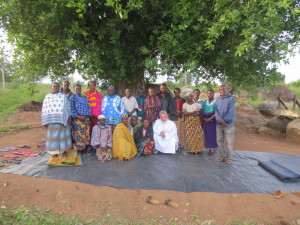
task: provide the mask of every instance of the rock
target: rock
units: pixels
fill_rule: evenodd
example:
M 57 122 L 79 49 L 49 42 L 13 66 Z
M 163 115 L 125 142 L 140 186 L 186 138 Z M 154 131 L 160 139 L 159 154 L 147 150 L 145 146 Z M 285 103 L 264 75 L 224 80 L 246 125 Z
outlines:
M 295 141 L 300 143 L 300 119 L 296 120 L 295 120 L 291 122 L 287 125 L 286 131 L 287 139 L 290 140 Z
M 249 121 L 246 116 L 240 113 L 236 112 L 235 117 L 235 123 L 248 124 L 249 122 Z
M 300 219 L 299 219 L 296 221 L 298 225 L 300 225 Z
M 258 111 L 263 115 L 268 116 L 274 116 L 275 110 L 277 109 L 278 103 L 276 102 L 270 102 L 266 101 L 261 103 L 257 106 Z
M 275 113 L 276 116 L 282 116 L 295 119 L 300 118 L 300 113 L 299 111 L 291 110 L 286 110 L 276 109 L 274 113 Z
M 265 121 L 261 116 L 255 115 L 250 115 L 246 118 L 252 123 L 257 124 L 265 123 Z
M 270 136 L 276 138 L 281 137 L 283 136 L 282 132 L 275 130 L 272 129 L 267 127 L 261 127 L 258 129 L 258 133 L 261 135 L 266 136 Z
M 267 127 L 271 128 L 275 130 L 278 130 L 282 132 L 285 132 L 286 130 L 287 125 L 293 120 L 285 117 L 276 116 L 272 118 L 270 118 L 272 119 L 268 121 L 267 126 Z
M 7 207 L 5 206 L 1 206 L 1 209 L 7 209 Z

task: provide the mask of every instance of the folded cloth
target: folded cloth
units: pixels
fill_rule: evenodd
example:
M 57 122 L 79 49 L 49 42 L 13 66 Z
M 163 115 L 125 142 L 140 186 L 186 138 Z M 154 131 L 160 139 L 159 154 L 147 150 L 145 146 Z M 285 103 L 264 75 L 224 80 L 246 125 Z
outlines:
M 67 151 L 68 155 L 67 157 L 62 156 L 56 157 L 50 157 L 49 162 L 48 160 L 48 165 L 51 167 L 69 166 L 82 166 L 83 164 L 80 156 L 75 149 L 71 149 Z
M 283 181 L 293 182 L 300 181 L 300 175 L 279 164 L 278 163 L 271 160 L 267 161 L 258 161 L 258 164 L 265 169 Z

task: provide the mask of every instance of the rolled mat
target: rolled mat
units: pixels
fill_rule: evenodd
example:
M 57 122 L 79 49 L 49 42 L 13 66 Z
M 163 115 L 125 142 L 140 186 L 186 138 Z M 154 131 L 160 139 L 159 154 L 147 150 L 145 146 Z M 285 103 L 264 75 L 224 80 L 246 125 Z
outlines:
M 69 149 L 71 150 L 68 150 L 68 157 L 50 157 L 49 161 L 48 162 L 49 167 L 53 167 L 70 166 L 81 166 L 83 165 L 82 160 L 80 155 L 78 155 L 77 151 L 73 149 Z
M 280 180 L 288 182 L 295 182 L 300 181 L 300 175 L 294 172 L 279 164 L 271 160 L 267 161 L 258 161 L 258 164 L 265 169 L 280 179 Z

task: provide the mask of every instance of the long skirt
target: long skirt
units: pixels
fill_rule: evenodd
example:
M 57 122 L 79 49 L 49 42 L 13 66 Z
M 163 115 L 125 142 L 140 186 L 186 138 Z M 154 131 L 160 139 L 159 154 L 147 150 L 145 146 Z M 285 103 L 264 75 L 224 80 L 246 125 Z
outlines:
M 212 121 L 208 123 L 204 123 L 204 128 L 203 126 L 204 132 L 204 134 L 205 146 L 207 150 L 216 150 L 218 147 L 216 133 L 216 127 L 217 123 L 215 118 L 211 120 Z M 213 113 L 209 113 L 202 116 L 205 118 L 209 118 L 215 114 Z
M 144 140 L 137 144 L 137 155 L 139 156 L 143 154 L 148 155 L 148 154 L 152 154 L 153 149 L 154 145 L 154 141 L 150 141 L 150 143 L 146 144 L 146 140 Z
M 90 123 L 89 122 L 90 126 L 89 125 L 90 129 L 90 136 L 92 133 L 93 128 L 96 124 L 97 126 L 98 120 L 97 116 L 93 116 L 93 115 L 89 117 Z
M 73 122 L 74 134 L 74 138 L 77 150 L 81 151 L 85 149 L 87 145 L 90 145 L 90 120 L 87 116 L 84 121 L 79 120 L 78 118 L 74 118 Z
M 47 128 L 46 135 L 45 146 L 45 150 L 51 154 L 51 155 L 58 154 L 62 153 L 70 149 L 72 144 L 71 138 L 71 134 L 69 126 L 65 126 L 61 124 L 55 124 L 49 124 Z
M 187 151 L 190 152 L 194 153 L 201 152 L 205 150 L 203 134 L 202 128 L 200 124 L 200 120 L 199 117 L 195 116 L 186 116 L 185 119 L 185 129 L 186 145 Z
M 179 141 L 178 146 L 179 144 L 179 148 L 184 148 L 185 144 L 185 131 L 184 118 L 178 118 L 178 120 L 173 122 L 176 124 L 178 136 Z
M 96 157 L 99 162 L 106 162 L 112 159 L 113 155 L 112 157 L 112 150 L 110 149 L 106 150 L 108 151 L 103 151 L 99 148 L 96 148 Z

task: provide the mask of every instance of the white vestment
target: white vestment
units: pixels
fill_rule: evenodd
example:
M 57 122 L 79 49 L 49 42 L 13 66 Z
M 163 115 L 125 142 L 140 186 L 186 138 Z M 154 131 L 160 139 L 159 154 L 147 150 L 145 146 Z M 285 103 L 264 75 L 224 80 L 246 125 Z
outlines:
M 177 128 L 174 122 L 169 120 L 163 122 L 159 119 L 160 120 L 156 120 L 154 125 L 153 128 L 154 133 L 155 149 L 163 153 L 170 153 L 175 154 L 175 152 L 178 148 L 178 143 Z M 164 131 L 165 135 L 164 137 L 159 134 L 163 131 Z

